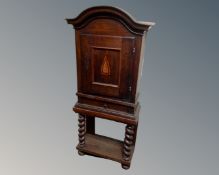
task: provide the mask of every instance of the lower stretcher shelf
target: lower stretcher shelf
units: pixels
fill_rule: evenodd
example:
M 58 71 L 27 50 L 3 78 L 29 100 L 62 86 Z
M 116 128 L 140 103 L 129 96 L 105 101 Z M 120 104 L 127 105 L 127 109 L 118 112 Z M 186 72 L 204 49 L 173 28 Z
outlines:
M 77 149 L 81 152 L 88 155 L 94 155 L 103 158 L 113 160 L 119 162 L 124 165 L 130 165 L 130 161 L 125 161 L 122 156 L 123 148 L 123 143 L 122 141 L 107 137 L 99 135 L 93 134 L 86 134 L 85 137 L 85 145 L 82 147 L 81 148 L 79 144 L 77 147 Z M 132 145 L 131 151 L 131 155 L 130 160 L 131 160 L 134 149 Z

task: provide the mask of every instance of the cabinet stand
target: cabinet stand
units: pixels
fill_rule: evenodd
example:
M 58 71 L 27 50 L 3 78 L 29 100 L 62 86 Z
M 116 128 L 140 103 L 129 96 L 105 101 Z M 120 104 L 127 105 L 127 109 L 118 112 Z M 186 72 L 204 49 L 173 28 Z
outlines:
M 135 132 L 134 130 L 134 126 L 127 125 L 126 128 L 125 137 L 124 142 L 111 138 L 95 134 L 96 133 L 89 133 L 81 132 L 80 127 L 79 129 L 79 143 L 77 147 L 79 156 L 80 155 L 90 155 L 116 161 L 120 163 L 124 169 L 129 169 L 131 161 L 131 160 L 134 150 L 135 145 L 134 144 L 134 136 Z M 80 114 L 79 117 L 80 119 Z

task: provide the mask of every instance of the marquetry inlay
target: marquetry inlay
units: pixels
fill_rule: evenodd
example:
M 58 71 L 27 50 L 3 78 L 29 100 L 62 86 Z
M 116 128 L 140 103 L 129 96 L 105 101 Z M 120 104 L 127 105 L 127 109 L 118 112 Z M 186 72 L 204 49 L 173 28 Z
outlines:
M 107 55 L 105 55 L 103 61 L 102 65 L 101 66 L 101 74 L 104 75 L 109 76 L 110 74 L 110 66 L 109 61 Z

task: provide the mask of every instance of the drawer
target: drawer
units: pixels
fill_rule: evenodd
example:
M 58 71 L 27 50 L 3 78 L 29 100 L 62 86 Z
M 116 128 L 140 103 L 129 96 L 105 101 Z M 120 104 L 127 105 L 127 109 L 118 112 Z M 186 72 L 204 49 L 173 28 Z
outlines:
M 113 110 L 117 111 L 122 112 L 133 114 L 134 112 L 135 107 L 133 106 L 127 106 L 121 103 L 122 104 L 116 104 L 112 102 L 104 101 L 97 99 L 91 99 L 84 97 L 78 97 L 78 102 L 82 104 L 92 105 L 93 106 L 100 107 L 107 110 Z

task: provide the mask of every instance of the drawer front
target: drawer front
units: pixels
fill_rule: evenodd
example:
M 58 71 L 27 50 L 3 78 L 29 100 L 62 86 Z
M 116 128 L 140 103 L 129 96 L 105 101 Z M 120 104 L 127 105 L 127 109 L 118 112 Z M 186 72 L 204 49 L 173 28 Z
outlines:
M 102 101 L 91 99 L 80 97 L 79 96 L 78 101 L 81 104 L 85 104 L 98 107 L 99 108 L 104 108 L 104 110 L 112 110 L 120 112 L 129 113 L 133 114 L 134 112 L 135 107 L 134 109 L 134 107 L 121 105 L 108 102 L 104 101 Z
M 134 45 L 134 37 L 122 37 L 102 35 L 97 35 L 81 34 L 80 39 L 81 47 L 81 56 L 82 66 L 81 71 L 82 77 L 83 91 L 90 94 L 94 94 L 104 96 L 108 96 L 121 98 L 125 99 L 129 98 L 130 93 L 129 90 L 132 68 L 131 64 L 132 54 L 132 49 Z

